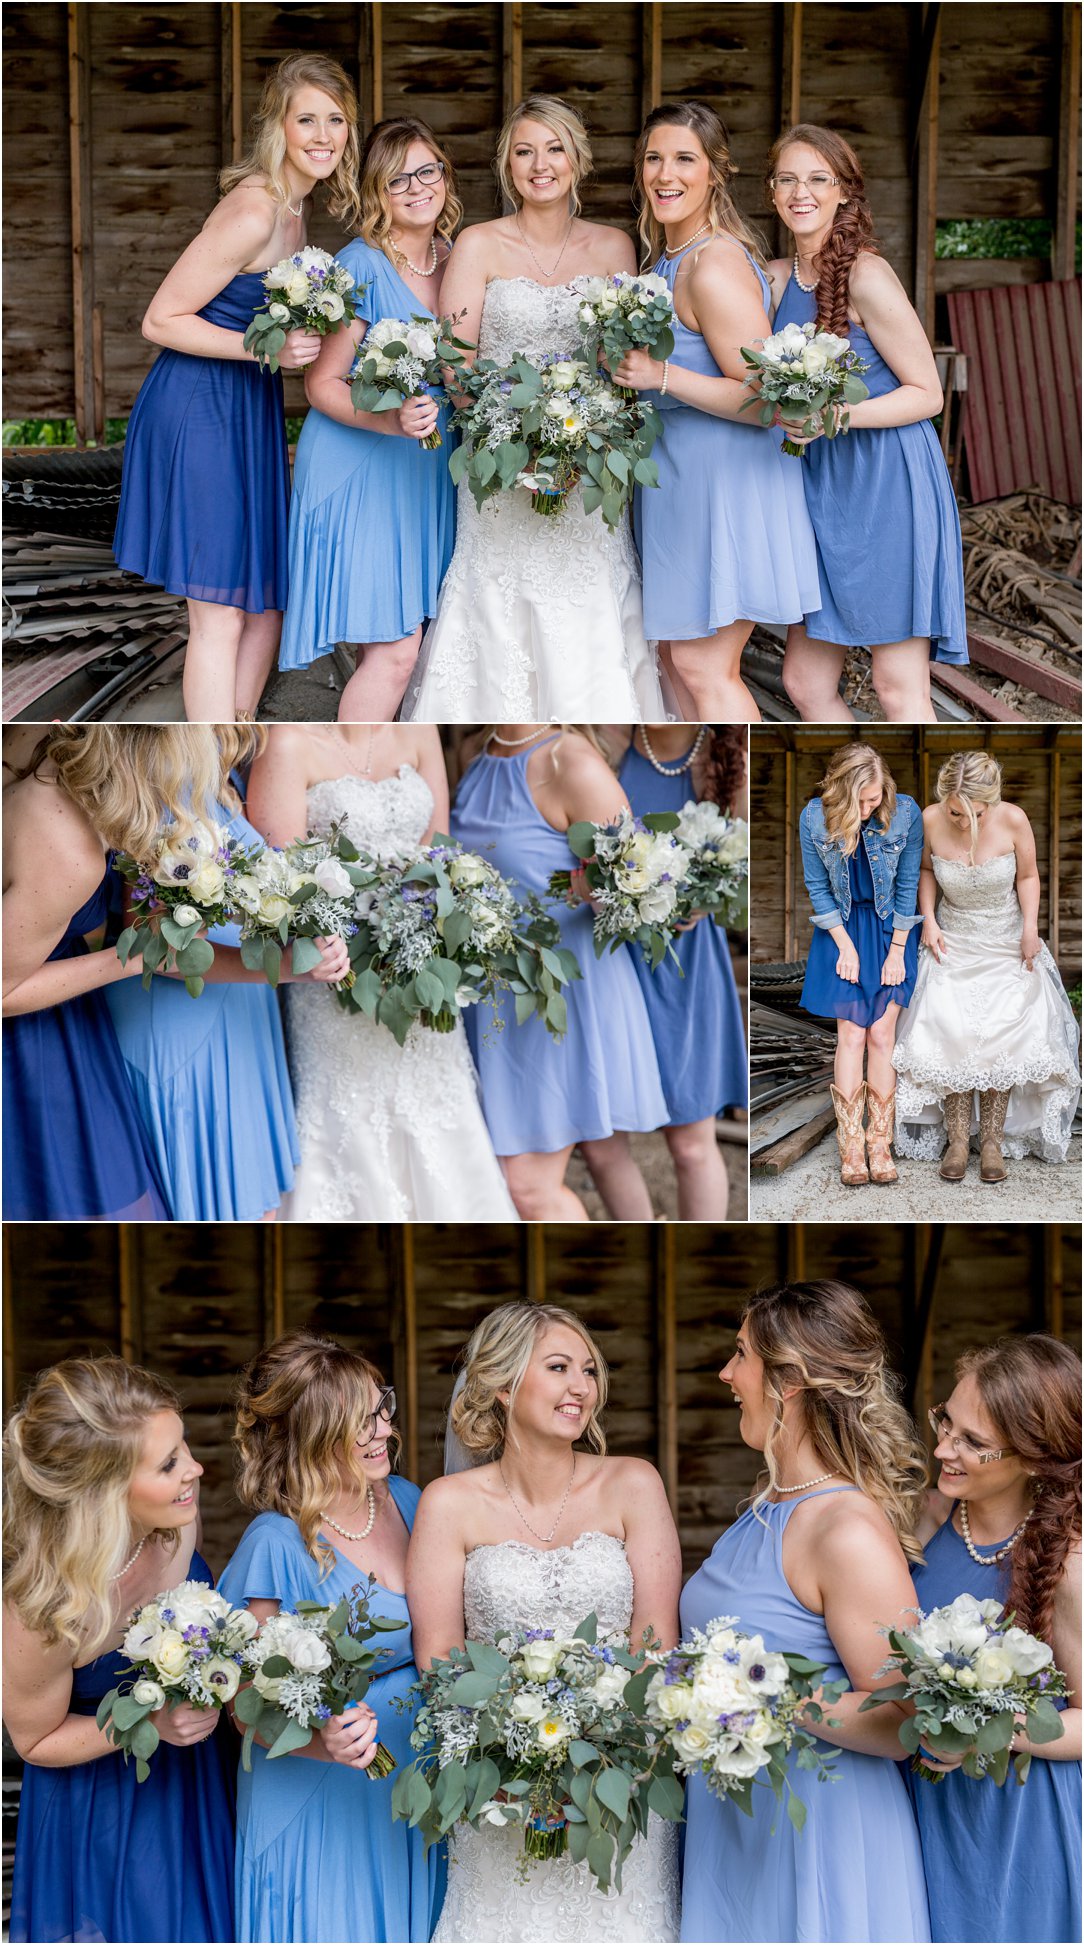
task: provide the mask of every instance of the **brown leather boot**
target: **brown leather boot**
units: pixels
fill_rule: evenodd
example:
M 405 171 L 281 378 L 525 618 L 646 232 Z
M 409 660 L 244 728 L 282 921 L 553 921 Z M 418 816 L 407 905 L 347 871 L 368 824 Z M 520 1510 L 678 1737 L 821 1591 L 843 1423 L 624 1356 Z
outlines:
M 980 1177 L 983 1182 L 994 1183 L 1004 1181 L 1009 1174 L 1002 1155 L 1001 1144 L 1010 1092 L 989 1090 L 980 1093 Z
M 869 1176 L 873 1183 L 883 1185 L 894 1183 L 898 1179 L 890 1148 L 894 1127 L 895 1089 L 886 1097 L 882 1097 L 867 1083 L 868 1126 L 867 1145 Z
M 939 1172 L 942 1179 L 953 1182 L 962 1180 L 965 1176 L 970 1150 L 970 1126 L 972 1107 L 972 1094 L 950 1093 L 943 1098 L 943 1117 L 947 1143 L 942 1155 Z
M 837 1122 L 836 1132 L 841 1161 L 841 1183 L 846 1186 L 863 1186 L 869 1183 L 869 1172 L 866 1164 L 865 1139 L 863 1120 L 865 1101 L 865 1083 L 860 1083 L 853 1096 L 848 1101 L 833 1084 L 830 1091 Z

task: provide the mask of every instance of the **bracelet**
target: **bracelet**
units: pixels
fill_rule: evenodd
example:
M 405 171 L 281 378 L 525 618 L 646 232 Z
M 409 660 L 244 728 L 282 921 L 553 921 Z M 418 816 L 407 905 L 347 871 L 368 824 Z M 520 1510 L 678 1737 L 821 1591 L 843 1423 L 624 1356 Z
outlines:
M 663 363 L 663 374 L 660 392 L 660 396 L 667 395 L 669 374 L 669 358 Z

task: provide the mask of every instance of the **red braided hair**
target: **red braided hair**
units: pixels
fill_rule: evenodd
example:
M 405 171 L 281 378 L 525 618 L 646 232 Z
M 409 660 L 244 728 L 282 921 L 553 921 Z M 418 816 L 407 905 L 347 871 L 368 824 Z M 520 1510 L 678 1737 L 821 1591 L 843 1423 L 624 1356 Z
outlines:
M 745 781 L 746 767 L 746 731 L 744 725 L 712 725 L 704 756 L 704 784 L 701 800 L 716 804 L 724 812 L 729 809 Z
M 1056 1592 L 1064 1572 L 1067 1555 L 1081 1533 L 1081 1361 L 1071 1349 L 1047 1335 L 1033 1334 L 1003 1340 L 959 1359 L 956 1377 L 972 1376 L 1000 1437 L 1028 1470 L 1035 1494 L 1033 1511 L 1009 1554 L 1011 1575 L 1005 1608 L 1016 1615 L 1017 1626 L 1049 1640 Z
M 774 176 L 786 147 L 799 144 L 814 149 L 832 175 L 837 177 L 844 200 L 836 212 L 832 227 L 813 263 L 817 278 L 817 327 L 846 337 L 848 330 L 848 293 L 851 270 L 860 251 L 879 253 L 859 159 L 850 144 L 834 131 L 812 124 L 797 124 L 781 136 L 773 146 L 768 159 L 768 179 Z

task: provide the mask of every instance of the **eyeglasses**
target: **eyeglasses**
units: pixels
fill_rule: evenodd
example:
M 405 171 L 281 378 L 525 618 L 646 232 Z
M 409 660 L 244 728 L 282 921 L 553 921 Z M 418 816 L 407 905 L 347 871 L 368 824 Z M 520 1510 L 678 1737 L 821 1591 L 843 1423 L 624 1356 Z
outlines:
M 947 1416 L 945 1406 L 941 1405 L 930 1409 L 927 1415 L 938 1442 L 947 1442 L 956 1454 L 962 1454 L 981 1465 L 997 1461 L 1008 1455 L 1009 1448 L 990 1450 L 980 1446 L 965 1434 L 953 1434 L 949 1429 L 951 1422 Z
M 412 181 L 416 181 L 420 187 L 430 187 L 439 182 L 445 173 L 445 164 L 441 161 L 434 161 L 414 171 L 400 173 L 391 178 L 387 185 L 389 193 L 394 196 L 399 196 L 408 192 Z
M 776 175 L 770 178 L 770 185 L 774 190 L 787 194 L 799 186 L 805 187 L 816 193 L 824 190 L 831 186 L 839 186 L 840 178 L 821 172 L 814 173 L 808 178 L 802 178 L 790 173 Z
M 365 1445 L 372 1441 L 377 1434 L 379 1418 L 384 1417 L 390 1422 L 394 1419 L 397 1409 L 397 1399 L 394 1387 L 387 1387 L 379 1392 L 376 1406 L 365 1421 L 364 1435 L 356 1440 L 357 1445 Z

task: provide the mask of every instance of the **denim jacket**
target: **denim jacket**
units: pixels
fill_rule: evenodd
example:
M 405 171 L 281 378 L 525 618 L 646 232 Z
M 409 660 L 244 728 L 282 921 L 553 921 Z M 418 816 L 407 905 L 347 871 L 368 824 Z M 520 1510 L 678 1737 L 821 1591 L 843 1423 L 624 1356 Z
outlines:
M 880 919 L 891 918 L 893 929 L 903 933 L 922 922 L 915 910 L 923 845 L 923 826 L 920 808 L 913 798 L 900 794 L 887 831 L 872 819 L 861 834 L 873 881 L 875 908 Z M 812 924 L 828 930 L 845 923 L 852 907 L 849 862 L 837 840 L 829 839 L 821 800 L 815 797 L 803 807 L 799 825 L 803 872 L 813 909 Z

